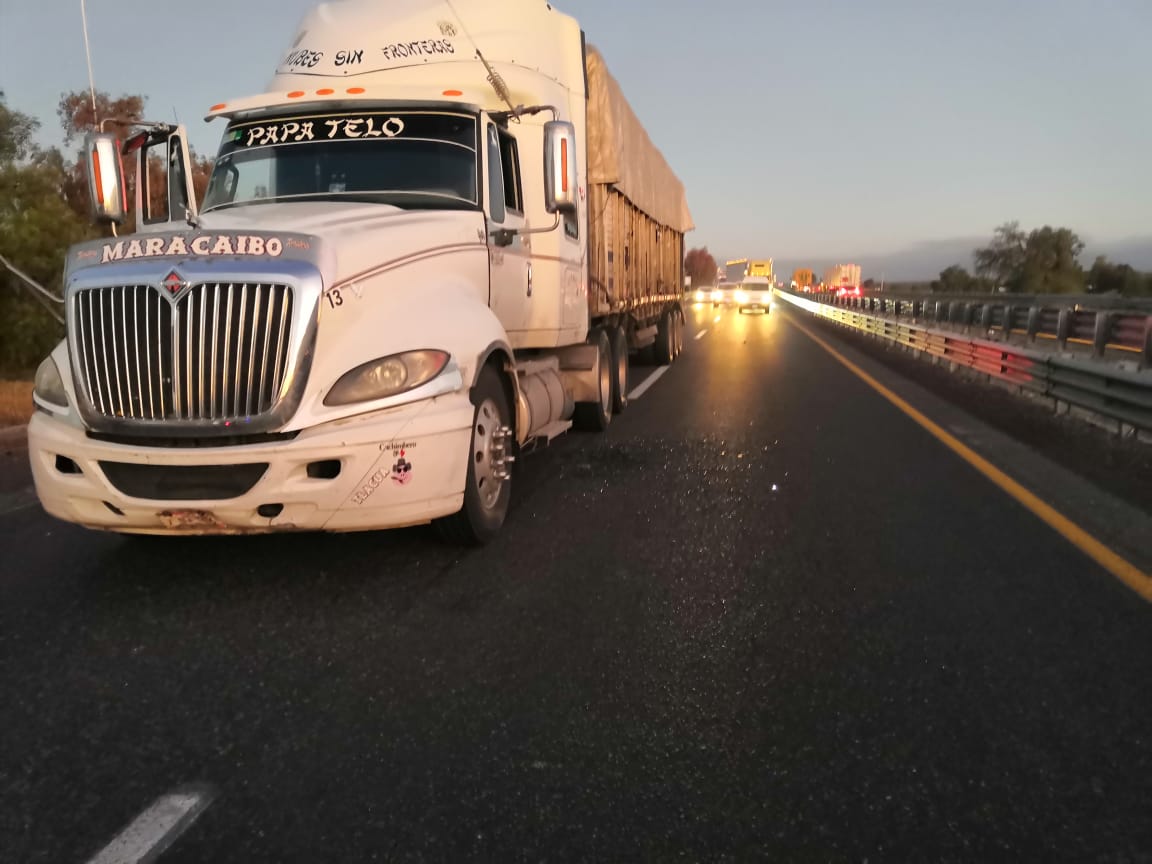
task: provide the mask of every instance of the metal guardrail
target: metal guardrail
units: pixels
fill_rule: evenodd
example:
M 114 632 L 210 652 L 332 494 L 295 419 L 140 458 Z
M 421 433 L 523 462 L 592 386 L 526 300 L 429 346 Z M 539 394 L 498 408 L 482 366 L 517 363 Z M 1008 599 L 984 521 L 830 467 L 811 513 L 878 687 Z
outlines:
M 1090 295 L 986 295 L 908 295 L 826 296 L 818 299 L 823 304 L 872 314 L 959 326 L 964 329 L 1020 336 L 1030 341 L 1049 339 L 1060 350 L 1067 350 L 1070 345 L 1090 348 L 1092 357 L 1101 358 L 1109 351 L 1123 352 L 1137 362 L 1139 369 L 1152 368 L 1152 299 Z
M 820 302 L 778 290 L 778 299 L 835 323 L 983 373 L 1043 396 L 1084 409 L 1119 423 L 1121 433 L 1128 427 L 1152 433 L 1152 370 L 1127 371 L 1105 362 L 1064 357 L 1007 343 L 977 339 L 961 333 L 931 328 L 899 319 L 879 317 L 837 303 Z

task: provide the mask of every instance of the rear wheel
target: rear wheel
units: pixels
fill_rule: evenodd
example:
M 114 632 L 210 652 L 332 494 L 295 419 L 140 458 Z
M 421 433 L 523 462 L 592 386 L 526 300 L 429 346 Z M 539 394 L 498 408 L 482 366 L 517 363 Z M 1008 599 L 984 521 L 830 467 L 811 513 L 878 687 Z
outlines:
M 674 329 L 674 351 L 675 357 L 679 357 L 683 350 L 684 344 L 684 337 L 685 323 L 683 315 L 679 309 L 673 311 Z
M 459 512 L 436 521 L 436 526 L 444 540 L 463 545 L 477 545 L 486 543 L 495 537 L 506 519 L 511 497 L 511 464 L 514 458 L 511 452 L 514 442 L 508 398 L 499 374 L 489 366 L 482 371 L 473 395 L 475 407 L 463 506 Z
M 657 328 L 657 335 L 654 348 L 656 364 L 660 366 L 669 365 L 673 359 L 673 335 L 672 330 L 674 326 L 671 312 L 665 311 L 661 316 Z
M 589 342 L 597 347 L 598 355 L 597 395 L 596 401 L 576 403 L 574 420 L 576 427 L 584 431 L 599 432 L 605 431 L 611 421 L 613 401 L 613 375 L 612 350 L 608 334 L 602 329 L 597 328 L 589 334 Z
M 627 396 L 629 361 L 628 342 L 624 327 L 611 327 L 610 335 L 611 357 L 613 370 L 612 393 L 612 411 L 617 414 L 622 413 L 627 405 Z

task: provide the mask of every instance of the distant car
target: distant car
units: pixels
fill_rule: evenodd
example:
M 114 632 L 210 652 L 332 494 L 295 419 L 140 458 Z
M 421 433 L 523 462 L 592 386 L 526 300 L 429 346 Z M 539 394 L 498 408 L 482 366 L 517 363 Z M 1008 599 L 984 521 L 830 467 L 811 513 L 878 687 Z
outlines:
M 741 314 L 747 311 L 755 311 L 766 314 L 770 311 L 773 295 L 772 290 L 774 285 L 768 277 L 749 277 L 734 288 L 732 302 Z
M 740 314 L 750 311 L 755 311 L 765 315 L 770 312 L 772 304 L 772 291 L 770 287 L 754 286 L 743 286 L 734 292 L 734 302 Z

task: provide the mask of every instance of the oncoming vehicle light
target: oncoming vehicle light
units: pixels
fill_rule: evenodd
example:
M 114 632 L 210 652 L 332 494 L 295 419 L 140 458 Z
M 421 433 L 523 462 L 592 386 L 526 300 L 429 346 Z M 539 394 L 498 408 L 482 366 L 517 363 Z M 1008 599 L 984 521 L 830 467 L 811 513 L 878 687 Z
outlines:
M 338 406 L 390 397 L 415 389 L 437 377 L 448 364 L 449 356 L 447 352 L 430 349 L 422 349 L 388 356 L 367 362 L 345 373 L 322 400 L 326 406 Z
M 706 298 L 705 291 L 698 289 L 694 293 L 694 302 L 703 302 Z
M 734 298 L 737 304 L 743 304 L 748 302 L 748 295 L 745 291 L 741 290 L 737 290 L 734 295 Z
M 718 289 L 714 289 L 711 294 L 711 300 L 714 302 L 720 302 L 723 298 L 723 294 L 722 290 Z

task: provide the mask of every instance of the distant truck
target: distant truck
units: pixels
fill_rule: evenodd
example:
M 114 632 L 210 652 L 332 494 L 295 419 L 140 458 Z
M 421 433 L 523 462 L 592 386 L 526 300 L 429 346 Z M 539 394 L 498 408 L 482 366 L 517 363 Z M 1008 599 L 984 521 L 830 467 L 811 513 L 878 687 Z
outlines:
M 803 268 L 797 268 L 792 272 L 791 281 L 791 286 L 793 290 L 805 292 L 809 292 L 813 290 L 815 281 L 814 273 L 811 269 Z
M 306 15 L 264 93 L 214 104 L 207 115 L 228 123 L 204 200 L 195 201 L 184 128 L 145 122 L 127 142 L 100 133 L 85 141 L 95 217 L 105 223 L 122 223 L 127 210 L 122 157 L 137 160 L 135 203 L 140 233 L 83 243 L 69 250 L 65 278 L 67 337 L 37 371 L 29 447 L 37 492 L 49 514 L 96 529 L 161 534 L 371 530 L 435 522 L 452 541 L 483 542 L 497 534 L 508 512 L 517 448 L 561 434 L 574 423 L 600 431 L 627 403 L 628 353 L 651 346 L 657 363 L 670 364 L 682 350 L 684 233 L 693 228 L 683 189 L 575 20 L 539 0 L 411 0 L 399 5 L 349 0 L 322 4 Z M 166 200 L 159 212 L 148 204 L 148 160 L 167 166 Z
M 768 283 L 773 283 L 773 258 L 762 260 L 753 260 L 749 261 L 746 274 L 747 277 L 759 279 L 765 279 Z
M 828 268 L 825 272 L 824 282 L 825 290 L 834 292 L 841 295 L 851 294 L 856 295 L 861 294 L 862 279 L 861 274 L 861 266 L 857 264 L 838 264 Z
M 731 285 L 739 283 L 747 275 L 748 271 L 749 259 L 745 258 L 726 260 L 723 278 L 720 283 L 726 283 Z

